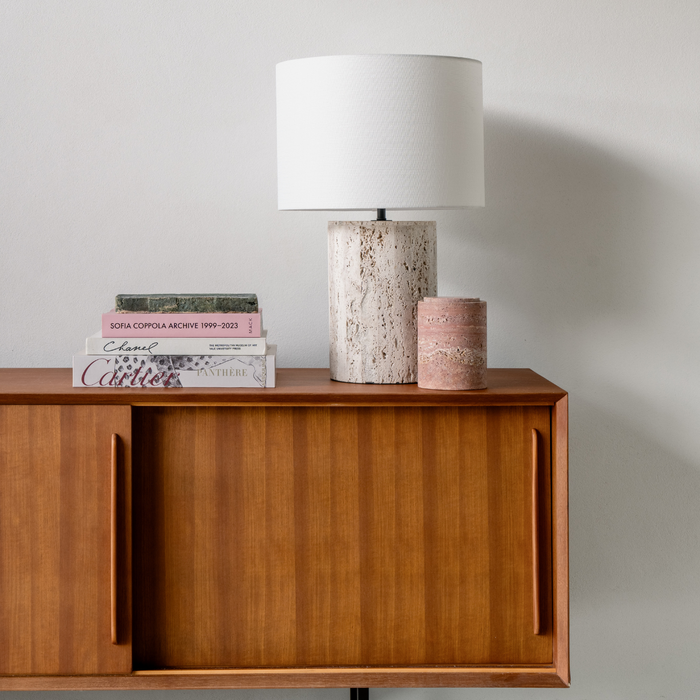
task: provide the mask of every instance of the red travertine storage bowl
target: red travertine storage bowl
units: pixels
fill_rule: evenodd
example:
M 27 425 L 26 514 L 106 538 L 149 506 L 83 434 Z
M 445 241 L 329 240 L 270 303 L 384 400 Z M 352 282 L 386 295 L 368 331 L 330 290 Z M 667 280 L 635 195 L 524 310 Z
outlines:
M 429 297 L 418 303 L 417 321 L 418 333 L 418 388 L 453 390 L 473 390 L 486 388 L 487 346 L 486 302 L 476 298 Z

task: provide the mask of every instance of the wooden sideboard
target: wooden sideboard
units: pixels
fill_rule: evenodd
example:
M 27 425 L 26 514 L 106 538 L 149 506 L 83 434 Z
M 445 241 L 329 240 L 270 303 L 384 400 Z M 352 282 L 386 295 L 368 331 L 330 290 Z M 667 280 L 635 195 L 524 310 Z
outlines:
M 328 369 L 280 369 L 276 389 L 73 389 L 67 369 L 0 369 L 0 690 L 178 688 L 564 686 L 569 684 L 567 393 L 528 369 L 489 370 L 487 390 L 469 392 L 425 391 L 414 385 L 361 385 L 330 382 Z

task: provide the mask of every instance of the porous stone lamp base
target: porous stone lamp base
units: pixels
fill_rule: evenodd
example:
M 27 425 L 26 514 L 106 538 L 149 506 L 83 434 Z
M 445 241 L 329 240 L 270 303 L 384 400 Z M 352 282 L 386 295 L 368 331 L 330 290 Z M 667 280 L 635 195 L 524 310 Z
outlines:
M 417 302 L 425 297 L 432 297 L 437 295 L 436 222 L 370 221 L 350 222 L 338 221 L 329 223 L 330 370 L 332 380 L 357 383 L 396 384 L 417 382 Z

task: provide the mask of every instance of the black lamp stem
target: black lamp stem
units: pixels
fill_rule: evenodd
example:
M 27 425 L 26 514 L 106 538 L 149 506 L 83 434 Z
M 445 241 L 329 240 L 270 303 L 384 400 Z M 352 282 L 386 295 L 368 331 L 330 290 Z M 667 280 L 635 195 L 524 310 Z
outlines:
M 376 221 L 386 221 L 386 209 L 377 209 L 377 216 Z

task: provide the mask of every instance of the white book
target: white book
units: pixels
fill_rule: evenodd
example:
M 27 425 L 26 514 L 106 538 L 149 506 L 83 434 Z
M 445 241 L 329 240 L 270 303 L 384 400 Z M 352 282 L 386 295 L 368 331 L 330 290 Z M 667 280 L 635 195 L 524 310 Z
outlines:
M 276 345 L 269 345 L 265 355 L 242 355 L 236 356 L 204 355 L 200 356 L 123 354 L 119 355 L 88 355 L 82 352 L 73 356 L 73 386 L 96 388 L 186 388 L 190 387 L 249 388 L 271 388 L 275 387 Z
M 99 331 L 86 339 L 86 347 L 85 354 L 90 355 L 163 355 L 222 355 L 226 356 L 249 355 L 266 355 L 266 331 L 262 331 L 262 337 L 229 338 L 198 338 L 176 337 L 148 338 L 103 338 Z

